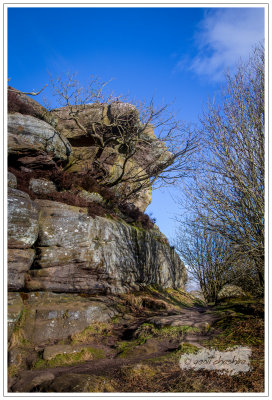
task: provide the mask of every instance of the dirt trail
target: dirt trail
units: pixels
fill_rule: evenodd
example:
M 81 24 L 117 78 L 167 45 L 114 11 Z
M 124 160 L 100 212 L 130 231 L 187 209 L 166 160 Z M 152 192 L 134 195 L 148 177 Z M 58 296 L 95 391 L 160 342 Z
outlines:
M 184 343 L 192 344 L 197 347 L 202 347 L 200 342 L 211 337 L 211 333 L 205 333 L 211 325 L 213 325 L 220 317 L 208 307 L 187 307 L 177 311 L 167 312 L 159 311 L 155 311 L 151 314 L 147 314 L 135 315 L 131 321 L 123 321 L 115 326 L 112 334 L 102 346 L 108 346 L 108 354 L 107 358 L 87 361 L 74 365 L 42 369 L 26 370 L 21 372 L 18 377 L 11 379 L 9 387 L 10 392 L 29 392 L 38 391 L 40 385 L 51 381 L 60 376 L 70 374 L 84 374 L 97 376 L 101 375 L 110 377 L 114 375 L 115 371 L 125 366 L 135 365 L 142 361 L 167 355 L 176 350 L 180 344 L 180 338 L 174 338 L 168 337 L 147 339 L 143 345 L 137 346 L 133 349 L 132 353 L 122 358 L 116 349 L 116 342 L 122 340 L 128 342 L 135 339 L 135 333 L 140 326 L 144 323 L 153 324 L 156 328 L 188 326 L 200 329 L 196 332 L 191 332 L 183 336 L 182 341 Z

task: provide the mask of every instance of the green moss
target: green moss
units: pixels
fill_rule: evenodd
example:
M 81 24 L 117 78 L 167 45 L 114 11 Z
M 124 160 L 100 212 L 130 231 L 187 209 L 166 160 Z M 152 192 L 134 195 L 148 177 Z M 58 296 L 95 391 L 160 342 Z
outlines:
M 73 365 L 84 361 L 104 358 L 105 354 L 103 350 L 95 348 L 90 347 L 84 348 L 80 351 L 76 353 L 71 353 L 59 354 L 50 360 L 38 359 L 33 368 L 36 369 L 49 368 L 68 365 Z
M 14 327 L 11 337 L 9 341 L 9 349 L 19 345 L 26 345 L 24 346 L 30 345 L 30 342 L 26 339 L 24 335 L 23 326 L 25 322 L 27 313 L 27 310 L 24 306 Z
M 148 362 L 152 364 L 157 364 L 161 365 L 162 362 L 165 363 L 167 362 L 174 363 L 175 366 L 178 359 L 179 360 L 180 356 L 184 354 L 196 354 L 200 349 L 197 347 L 188 343 L 181 343 L 179 347 L 175 350 L 167 353 L 166 354 L 148 359 Z
M 138 340 L 125 341 L 121 341 L 117 342 L 116 347 L 117 350 L 119 354 L 119 357 L 126 357 L 131 350 L 135 347 L 145 343 L 145 340 L 143 339 L 136 339 Z
M 152 337 L 159 338 L 163 338 L 172 337 L 174 338 L 183 337 L 185 333 L 194 332 L 200 332 L 199 328 L 183 325 L 185 326 L 167 326 L 160 328 L 154 326 L 154 324 L 146 323 L 145 323 L 140 326 L 136 332 L 136 334 L 141 340 L 145 339 L 145 340 Z
M 111 320 L 112 323 L 115 324 L 120 322 L 120 316 L 114 316 Z
M 179 347 L 176 352 L 181 355 L 182 354 L 196 354 L 200 349 L 198 347 L 188 343 L 182 343 Z

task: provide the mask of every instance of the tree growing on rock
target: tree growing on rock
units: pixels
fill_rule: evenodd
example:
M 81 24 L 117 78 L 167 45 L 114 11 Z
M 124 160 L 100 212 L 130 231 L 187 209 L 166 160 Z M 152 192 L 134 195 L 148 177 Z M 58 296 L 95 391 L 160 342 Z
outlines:
M 191 169 L 190 161 L 192 154 L 197 150 L 197 140 L 187 126 L 175 119 L 173 114 L 168 112 L 168 106 L 155 107 L 154 102 L 133 104 L 121 101 L 110 94 L 105 94 L 105 88 L 107 84 L 96 78 L 91 79 L 86 87 L 81 87 L 75 76 L 67 74 L 66 78 L 59 77 L 55 80 L 51 79 L 51 84 L 58 103 L 61 107 L 50 110 L 58 119 L 57 129 L 68 138 L 74 149 L 75 157 L 69 170 L 77 170 L 77 164 L 83 165 L 85 173 L 95 173 L 97 180 L 104 186 L 112 188 L 118 193 L 119 197 L 127 200 L 135 198 L 140 192 L 176 182 L 187 175 Z M 88 146 L 88 152 L 84 156 L 80 150 L 84 146 Z

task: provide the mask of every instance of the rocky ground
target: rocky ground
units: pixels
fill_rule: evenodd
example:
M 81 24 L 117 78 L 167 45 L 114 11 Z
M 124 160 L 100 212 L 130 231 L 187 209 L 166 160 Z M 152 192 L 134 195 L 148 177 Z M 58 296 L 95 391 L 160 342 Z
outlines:
M 208 306 L 183 291 L 159 289 L 151 287 L 137 293 L 111 297 L 115 302 L 118 312 L 109 321 L 94 323 L 80 332 L 71 335 L 64 340 L 49 341 L 43 346 L 34 346 L 20 335 L 20 329 L 15 330 L 15 336 L 10 348 L 9 356 L 14 357 L 14 348 L 21 354 L 20 363 L 16 362 L 9 367 L 9 392 L 16 392 L 182 392 L 260 392 L 264 391 L 263 362 L 263 305 L 253 299 L 228 301 L 217 306 Z M 236 345 L 248 345 L 252 350 L 251 371 L 233 376 L 221 375 L 214 371 L 180 370 L 179 361 L 182 354 L 193 354 L 204 348 L 216 348 L 222 350 Z

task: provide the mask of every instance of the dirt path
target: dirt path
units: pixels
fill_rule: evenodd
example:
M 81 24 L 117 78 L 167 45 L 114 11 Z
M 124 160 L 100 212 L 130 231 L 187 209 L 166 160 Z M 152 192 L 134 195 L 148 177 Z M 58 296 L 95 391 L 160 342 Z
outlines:
M 183 326 L 199 328 L 199 332 L 191 332 L 184 335 L 182 339 L 183 343 L 192 344 L 197 347 L 202 347 L 200 342 L 211 337 L 211 333 L 205 333 L 220 317 L 208 307 L 188 307 L 170 314 L 167 312 L 154 312 L 153 315 L 137 315 L 130 321 L 117 324 L 111 336 L 106 342 L 109 350 L 107 359 L 101 359 L 88 361 L 75 365 L 33 370 L 22 371 L 17 378 L 13 378 L 10 382 L 10 392 L 26 392 L 37 391 L 39 386 L 47 382 L 51 382 L 59 376 L 64 376 L 68 374 L 78 374 L 98 376 L 100 375 L 112 377 L 116 371 L 125 366 L 135 365 L 146 360 L 171 354 L 180 344 L 180 338 L 171 338 L 171 337 L 147 339 L 145 343 L 134 348 L 132 353 L 123 358 L 117 352 L 113 350 L 118 340 L 129 341 L 133 340 L 136 330 L 144 323 L 152 324 L 159 329 L 165 327 L 179 327 Z M 102 346 L 105 347 L 105 342 Z

